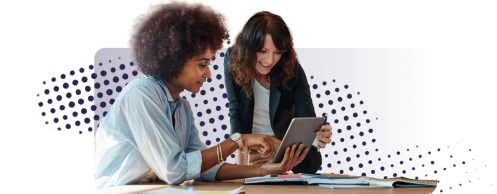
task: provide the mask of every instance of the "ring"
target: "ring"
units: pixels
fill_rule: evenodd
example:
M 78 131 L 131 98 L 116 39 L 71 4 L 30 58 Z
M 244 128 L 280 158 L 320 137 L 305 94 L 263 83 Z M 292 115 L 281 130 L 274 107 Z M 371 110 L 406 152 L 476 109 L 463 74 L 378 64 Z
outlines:
M 302 161 L 296 161 L 296 165 L 297 165 Z

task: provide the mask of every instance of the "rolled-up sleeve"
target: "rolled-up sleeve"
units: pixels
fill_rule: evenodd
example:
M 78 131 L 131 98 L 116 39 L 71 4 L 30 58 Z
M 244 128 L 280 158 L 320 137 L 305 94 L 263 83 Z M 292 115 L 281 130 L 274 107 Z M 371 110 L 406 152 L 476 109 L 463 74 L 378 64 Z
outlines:
M 238 101 L 235 92 L 233 84 L 232 74 L 228 71 L 229 57 L 232 49 L 228 48 L 225 54 L 224 59 L 224 72 L 225 82 L 229 104 L 230 120 L 231 130 L 231 134 L 238 133 L 244 134 L 248 133 L 249 130 L 245 124 L 243 120 L 241 112 L 239 108 Z
M 160 99 L 158 93 L 161 92 L 159 87 L 145 86 L 138 85 L 132 88 L 128 94 L 123 100 L 119 107 L 121 114 L 128 123 L 121 132 L 130 134 L 123 134 L 124 137 L 132 137 L 129 140 L 141 154 L 144 159 L 150 167 L 157 175 L 161 179 L 170 184 L 180 184 L 186 180 L 200 177 L 200 169 L 202 162 L 202 158 L 200 150 L 187 153 L 184 152 L 179 145 L 178 138 L 174 132 L 174 129 L 166 112 L 169 107 L 161 105 L 161 101 L 168 99 Z
M 194 118 L 192 114 L 191 119 L 191 129 L 187 151 L 189 153 L 196 153 L 196 152 L 200 153 L 199 149 L 200 150 L 202 150 L 207 148 L 205 144 L 201 141 L 198 135 L 198 131 L 194 123 Z M 202 173 L 200 174 L 200 173 L 201 169 L 201 163 L 200 161 L 200 166 L 196 167 L 192 165 L 192 168 L 196 168 L 195 171 L 201 176 L 192 178 L 192 179 L 210 181 L 215 181 L 215 177 L 219 169 L 224 163 L 225 162 L 216 165 L 208 170 Z M 198 153 L 199 160 L 202 161 L 202 155 Z M 189 106 L 189 104 L 185 103 L 185 105 Z

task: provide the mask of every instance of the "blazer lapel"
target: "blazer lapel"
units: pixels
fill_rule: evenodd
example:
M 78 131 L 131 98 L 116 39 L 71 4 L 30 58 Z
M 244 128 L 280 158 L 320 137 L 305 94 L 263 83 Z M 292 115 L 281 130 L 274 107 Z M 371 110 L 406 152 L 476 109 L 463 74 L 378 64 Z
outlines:
M 274 125 L 274 119 L 277 108 L 280 100 L 281 92 L 276 88 L 274 84 L 271 84 L 270 87 L 270 97 L 269 101 L 270 117 L 270 122 L 272 129 Z
M 237 98 L 240 99 L 241 99 L 239 103 L 238 104 L 240 108 L 241 112 L 244 122 L 246 123 L 248 127 L 246 130 L 248 130 L 249 133 L 252 133 L 253 118 L 254 110 L 254 95 L 252 94 L 249 99 L 249 96 L 248 98 L 245 92 L 239 92 L 241 91 L 240 89 L 238 93 L 237 91 Z

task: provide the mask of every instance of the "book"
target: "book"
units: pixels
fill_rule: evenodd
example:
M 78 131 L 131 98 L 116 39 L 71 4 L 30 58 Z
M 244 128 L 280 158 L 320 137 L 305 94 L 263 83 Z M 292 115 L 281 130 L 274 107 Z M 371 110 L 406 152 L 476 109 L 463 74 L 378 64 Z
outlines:
M 207 191 L 197 190 L 193 189 L 193 187 L 190 189 L 180 189 L 169 187 L 167 187 L 155 190 L 144 192 L 136 193 L 139 194 L 172 194 L 170 193 L 179 194 L 244 194 L 246 193 L 242 190 L 243 186 L 236 189 L 228 191 Z
M 384 188 L 407 187 L 435 187 L 437 186 L 437 182 L 433 182 L 420 180 L 411 179 L 404 177 L 385 179 L 379 179 L 367 177 L 368 184 L 366 185 L 361 185 L 339 184 L 334 184 L 336 185 L 328 184 L 319 184 L 319 186 L 321 186 L 333 189 L 360 189 L 365 188 L 363 189 L 376 188 Z
M 262 177 L 258 177 L 246 178 L 244 183 L 245 185 L 258 184 L 301 184 L 307 185 L 330 184 L 339 184 L 344 185 L 355 184 L 359 184 L 368 185 L 367 177 L 347 176 L 340 176 L 332 177 L 320 175 L 310 174 L 305 174 L 297 174 L 301 176 L 295 177 L 284 178 L 272 177 L 271 175 L 267 175 Z

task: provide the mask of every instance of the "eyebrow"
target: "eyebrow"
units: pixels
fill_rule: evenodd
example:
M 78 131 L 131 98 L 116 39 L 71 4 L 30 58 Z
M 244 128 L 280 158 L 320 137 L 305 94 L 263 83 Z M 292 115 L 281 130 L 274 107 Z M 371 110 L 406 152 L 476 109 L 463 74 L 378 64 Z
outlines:
M 205 60 L 206 61 L 211 60 L 208 58 L 202 58 L 196 61 L 201 61 Z
M 264 49 L 268 50 L 270 50 L 264 47 L 260 50 Z M 275 50 L 278 51 L 282 51 L 279 49 Z

